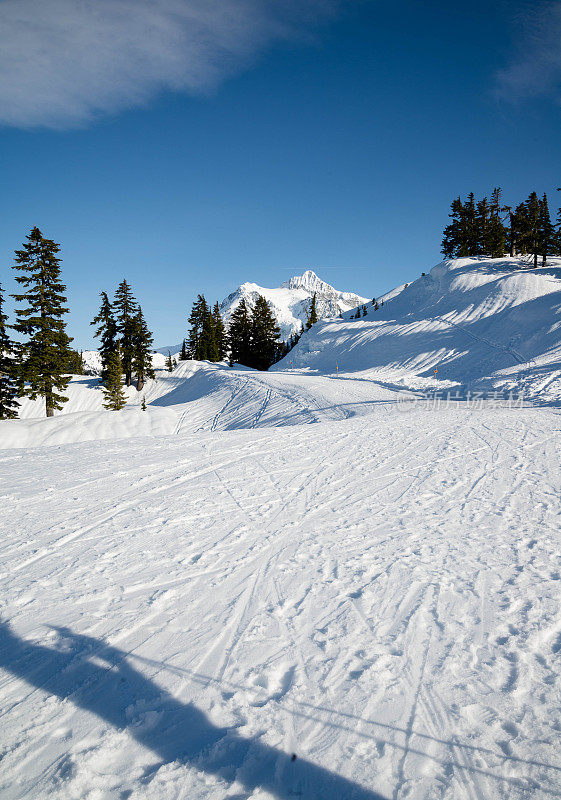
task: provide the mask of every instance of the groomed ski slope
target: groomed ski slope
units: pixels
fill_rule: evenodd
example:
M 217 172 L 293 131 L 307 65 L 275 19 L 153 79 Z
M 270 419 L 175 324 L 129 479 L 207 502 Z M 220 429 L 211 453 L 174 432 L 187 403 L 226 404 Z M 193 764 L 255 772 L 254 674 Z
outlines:
M 399 387 L 419 389 L 431 383 L 406 360 L 377 365 L 379 319 L 326 321 L 305 336 L 276 372 L 263 373 L 187 362 L 146 387 L 147 412 L 134 405 L 117 414 L 99 410 L 99 390 L 81 382 L 70 412 L 42 421 L 34 404 L 24 405 L 24 420 L 0 424 L 1 515 L 0 525 L 0 797 L 67 800 L 210 800 L 235 799 L 386 800 L 536 800 L 561 796 L 561 610 L 560 417 L 552 379 L 543 401 L 535 392 L 525 404 L 470 400 L 467 377 L 443 377 L 441 386 L 463 386 L 458 403 L 403 402 Z M 554 292 L 541 293 L 542 317 L 551 341 L 536 331 L 534 342 L 541 377 L 555 371 Z M 337 376 L 319 367 L 340 357 L 331 338 L 336 327 L 356 360 Z M 497 360 L 480 385 L 518 386 Z M 476 334 L 500 360 L 498 324 Z M 408 324 L 395 312 L 385 325 Z M 427 296 L 426 327 L 435 317 Z M 383 306 L 399 303 L 407 288 Z M 417 338 L 404 338 L 410 353 Z
M 413 409 L 404 414 L 383 403 L 371 415 L 351 420 L 272 429 L 227 431 L 6 451 L 2 460 L 2 617 L 0 705 L 2 709 L 1 798 L 319 798 L 548 798 L 561 792 L 559 756 L 561 637 L 559 499 L 559 415 L 544 409 Z

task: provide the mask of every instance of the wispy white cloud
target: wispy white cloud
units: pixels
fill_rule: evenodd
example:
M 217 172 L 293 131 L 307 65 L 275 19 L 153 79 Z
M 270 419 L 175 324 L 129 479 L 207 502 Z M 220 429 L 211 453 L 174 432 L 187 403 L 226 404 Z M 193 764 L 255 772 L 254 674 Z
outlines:
M 497 73 L 496 88 L 498 95 L 504 98 L 514 100 L 540 95 L 551 94 L 561 89 L 561 1 L 555 0 L 551 2 L 536 2 L 532 10 L 518 17 L 516 24 L 518 31 L 514 49 L 508 66 Z
M 11 125 L 62 127 L 86 123 L 100 115 L 143 104 L 162 90 L 206 92 L 234 71 L 241 68 L 257 53 L 273 41 L 298 35 L 334 11 L 337 0 L 0 0 L 0 122 Z

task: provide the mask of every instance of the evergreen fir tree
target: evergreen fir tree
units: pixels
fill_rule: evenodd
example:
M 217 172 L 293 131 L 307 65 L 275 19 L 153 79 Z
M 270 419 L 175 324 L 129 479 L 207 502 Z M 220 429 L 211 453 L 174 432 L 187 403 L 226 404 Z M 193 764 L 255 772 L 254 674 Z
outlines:
M 226 343 L 225 330 L 220 311 L 219 303 L 217 301 L 213 308 L 212 314 L 213 320 L 215 341 L 217 352 L 217 361 L 222 361 L 226 355 Z
M 448 216 L 453 220 L 445 227 L 442 243 L 442 253 L 447 258 L 452 258 L 460 253 L 464 244 L 463 239 L 463 208 L 460 196 L 451 202 L 451 212 Z M 372 305 L 376 305 L 374 297 Z
M 547 264 L 547 255 L 555 254 L 555 229 L 551 221 L 548 206 L 547 195 L 545 193 L 539 202 L 538 228 L 539 242 L 539 249 L 542 255 L 542 265 L 544 268 Z
M 15 280 L 26 290 L 21 294 L 13 295 L 15 302 L 25 304 L 16 311 L 15 330 L 27 338 L 21 350 L 22 357 L 19 369 L 21 392 L 33 399 L 40 395 L 44 397 L 47 417 L 53 416 L 55 410 L 59 410 L 68 399 L 61 394 L 68 384 L 70 377 L 68 370 L 69 346 L 72 339 L 66 334 L 64 316 L 68 311 L 64 294 L 66 288 L 60 280 L 60 260 L 57 256 L 61 246 L 51 240 L 45 239 L 36 226 L 27 237 L 22 249 L 16 251 L 14 268 L 22 273 Z
M 173 370 L 173 364 L 171 354 L 171 353 L 168 349 L 168 355 L 165 364 L 168 371 L 168 372 L 172 372 Z
M 266 299 L 262 296 L 258 295 L 252 314 L 251 325 L 251 361 L 249 365 L 259 370 L 267 370 L 276 360 L 278 353 L 278 340 L 280 336 L 280 329 L 277 324 L 275 317 Z M 311 308 L 314 309 L 314 303 Z
M 471 192 L 463 208 L 464 216 L 464 220 L 467 254 L 469 256 L 474 256 L 478 254 L 479 250 L 479 223 L 474 194 L 475 193 Z
M 528 252 L 530 231 L 529 230 L 529 223 L 526 204 L 521 202 L 511 214 L 510 235 L 510 250 L 512 255 L 525 254 Z
M 315 291 L 311 299 L 310 308 L 306 313 L 307 317 L 307 322 L 306 327 L 309 331 L 313 324 L 317 323 L 318 319 L 316 304 L 316 294 Z
M 15 378 L 15 348 L 7 333 L 7 318 L 3 311 L 3 307 L 4 301 L 2 287 L 0 283 L 0 419 L 4 420 L 17 418 L 19 405 L 16 398 L 18 393 Z
M 145 398 L 145 397 L 143 394 L 141 401 L 141 409 L 142 411 L 146 411 L 147 409 Z
M 484 250 L 493 258 L 500 258 L 504 257 L 506 246 L 506 230 L 501 218 L 501 213 L 505 210 L 501 204 L 501 189 L 497 187 L 493 189 L 489 208 L 490 212 L 486 245 Z
M 184 361 L 188 360 L 188 358 L 186 346 L 186 341 L 187 340 L 183 339 L 182 345 L 179 358 L 180 361 Z
M 209 309 L 204 295 L 199 294 L 193 304 L 191 313 L 188 320 L 190 326 L 188 342 L 191 357 L 197 360 L 202 360 L 206 359 L 206 351 L 208 343 L 203 336 L 203 326 L 208 317 Z
M 105 401 L 103 404 L 104 408 L 114 411 L 119 411 L 125 406 L 126 400 L 122 385 L 123 373 L 120 349 L 118 345 L 115 350 L 109 357 L 107 367 L 107 377 L 105 382 L 102 386 Z
M 134 322 L 132 338 L 132 359 L 131 363 L 132 371 L 136 376 L 137 384 L 137 392 L 142 390 L 146 379 L 154 379 L 155 377 L 151 355 L 153 343 L 153 337 L 148 328 L 140 306 L 134 318 Z
M 201 332 L 199 342 L 199 359 L 214 362 L 219 361 L 219 347 L 216 336 L 215 324 L 211 310 L 208 307 L 203 318 Z
M 477 238 L 476 245 L 477 254 L 489 255 L 489 224 L 490 210 L 487 197 L 484 197 L 483 199 L 477 202 L 476 223 Z
M 228 344 L 230 352 L 230 365 L 236 362 L 250 367 L 251 354 L 252 320 L 244 297 L 239 304 L 232 314 L 230 320 L 228 332 Z
M 113 313 L 113 308 L 106 292 L 100 292 L 101 301 L 101 306 L 99 311 L 90 324 L 97 326 L 93 336 L 100 339 L 100 343 L 98 351 L 100 353 L 102 365 L 101 374 L 101 382 L 105 382 L 107 375 L 108 361 L 111 354 L 116 350 L 117 326 Z
M 136 323 L 135 318 L 138 310 L 136 301 L 125 278 L 119 285 L 115 295 L 113 307 L 116 313 L 117 331 L 119 337 L 122 367 L 125 377 L 125 382 L 128 387 L 132 382 L 134 348 L 133 342 Z
M 362 315 L 364 318 L 367 314 L 367 310 L 366 305 L 363 304 L 362 307 Z
M 527 248 L 529 253 L 533 254 L 533 267 L 537 268 L 538 255 L 540 248 L 541 241 L 540 220 L 540 204 L 536 192 L 532 192 L 526 202 L 527 236 Z

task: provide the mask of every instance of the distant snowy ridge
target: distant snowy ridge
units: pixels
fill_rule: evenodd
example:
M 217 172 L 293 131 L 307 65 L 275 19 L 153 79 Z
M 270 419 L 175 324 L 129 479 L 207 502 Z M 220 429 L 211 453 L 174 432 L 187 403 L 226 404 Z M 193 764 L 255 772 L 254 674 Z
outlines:
M 84 350 L 82 353 L 82 359 L 84 367 L 84 373 L 87 375 L 100 375 L 102 367 L 101 354 L 96 350 Z M 165 365 L 165 357 L 167 357 L 168 349 L 166 348 L 154 352 L 152 355 L 152 361 L 154 368 L 163 368 Z M 172 356 L 180 351 L 180 345 L 175 349 L 171 349 Z
M 264 296 L 269 303 L 281 329 L 281 336 L 284 341 L 292 334 L 300 330 L 302 323 L 306 322 L 306 313 L 309 308 L 311 298 L 315 292 L 317 312 L 320 319 L 336 317 L 370 300 L 353 293 L 338 290 L 319 278 L 312 270 L 306 270 L 302 275 L 293 277 L 276 288 L 267 288 L 251 282 L 245 282 L 221 302 L 220 310 L 226 325 L 243 297 L 249 307 L 253 307 L 258 295 Z

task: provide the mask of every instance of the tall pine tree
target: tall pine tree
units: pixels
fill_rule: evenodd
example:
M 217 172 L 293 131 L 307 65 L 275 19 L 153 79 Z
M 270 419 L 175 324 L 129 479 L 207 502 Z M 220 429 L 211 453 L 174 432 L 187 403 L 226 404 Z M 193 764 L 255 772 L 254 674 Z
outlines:
M 64 317 L 67 312 L 65 290 L 60 278 L 60 259 L 56 256 L 61 247 L 52 240 L 45 239 L 38 228 L 34 227 L 20 250 L 15 251 L 15 267 L 20 273 L 15 280 L 26 290 L 13 296 L 17 303 L 24 304 L 16 310 L 15 330 L 25 338 L 19 370 L 19 376 L 22 392 L 34 400 L 38 395 L 44 397 L 47 417 L 53 416 L 55 410 L 59 410 L 68 398 L 61 394 L 67 386 L 70 378 L 68 372 L 69 346 L 72 339 L 66 334 Z
M 533 255 L 533 268 L 537 267 L 538 258 L 541 242 L 540 219 L 540 204 L 536 192 L 533 191 L 526 202 L 527 236 L 527 251 Z
M 538 227 L 539 231 L 539 248 L 542 255 L 542 265 L 544 268 L 547 264 L 547 256 L 555 253 L 555 229 L 551 221 L 546 193 L 539 201 Z
M 198 358 L 201 360 L 206 360 L 214 362 L 218 361 L 218 343 L 216 338 L 216 334 L 213 316 L 209 306 L 203 316 L 201 332 L 199 340 L 199 353 Z
M 213 308 L 212 315 L 213 319 L 214 333 L 216 345 L 216 349 L 217 361 L 222 361 L 226 355 L 226 349 L 225 330 L 220 311 L 219 303 L 217 301 Z
M 228 331 L 228 344 L 230 352 L 230 365 L 236 362 L 250 367 L 251 355 L 252 321 L 245 299 L 242 297 L 241 301 L 230 317 L 230 321 Z
M 192 359 L 203 360 L 207 358 L 207 352 L 208 341 L 206 335 L 203 338 L 203 328 L 209 314 L 209 307 L 204 295 L 199 294 L 193 304 L 191 312 L 188 321 L 190 327 L 188 339 L 188 344 Z
M 135 318 L 138 310 L 137 303 L 125 278 L 119 285 L 116 291 L 113 306 L 115 313 L 119 338 L 122 367 L 125 377 L 125 382 L 127 386 L 131 386 L 132 380 L 133 368 L 132 364 L 134 355 L 134 334 L 136 323 Z
M 278 359 L 278 341 L 280 337 L 280 329 L 277 324 L 276 319 L 266 299 L 259 294 L 252 313 L 251 326 L 250 364 L 247 365 L 259 370 L 267 370 Z M 310 319 L 313 314 L 310 310 Z
M 132 356 L 131 365 L 132 371 L 136 376 L 136 385 L 137 391 L 143 390 L 145 379 L 154 379 L 155 373 L 153 367 L 151 352 L 153 344 L 153 338 L 152 334 L 149 330 L 140 306 L 139 306 L 134 318 L 134 322 L 132 338 Z
M 104 407 L 109 410 L 116 411 L 120 410 L 126 405 L 126 400 L 122 385 L 123 373 L 119 344 L 116 348 L 109 356 L 107 368 L 107 377 L 102 389 L 104 396 Z
M 100 344 L 98 350 L 100 354 L 102 364 L 101 375 L 101 382 L 106 382 L 109 358 L 116 348 L 117 326 L 113 312 L 113 308 L 106 292 L 100 292 L 101 306 L 99 311 L 90 324 L 97 326 L 93 336 L 100 339 Z
M 490 215 L 488 227 L 488 236 L 486 246 L 486 250 L 492 258 L 503 258 L 505 253 L 506 243 L 506 230 L 501 218 L 501 214 L 507 209 L 502 208 L 501 199 L 501 189 L 497 187 L 493 189 L 490 202 Z
M 318 321 L 318 317 L 316 303 L 316 293 L 314 292 L 310 303 L 310 307 L 309 311 L 306 311 L 307 321 L 306 327 L 308 330 Z
M 14 346 L 7 333 L 7 318 L 3 311 L 3 307 L 4 301 L 2 287 L 0 283 L 0 419 L 4 420 L 17 418 L 19 405 L 17 401 L 17 387 L 14 375 L 15 365 L 15 357 Z

